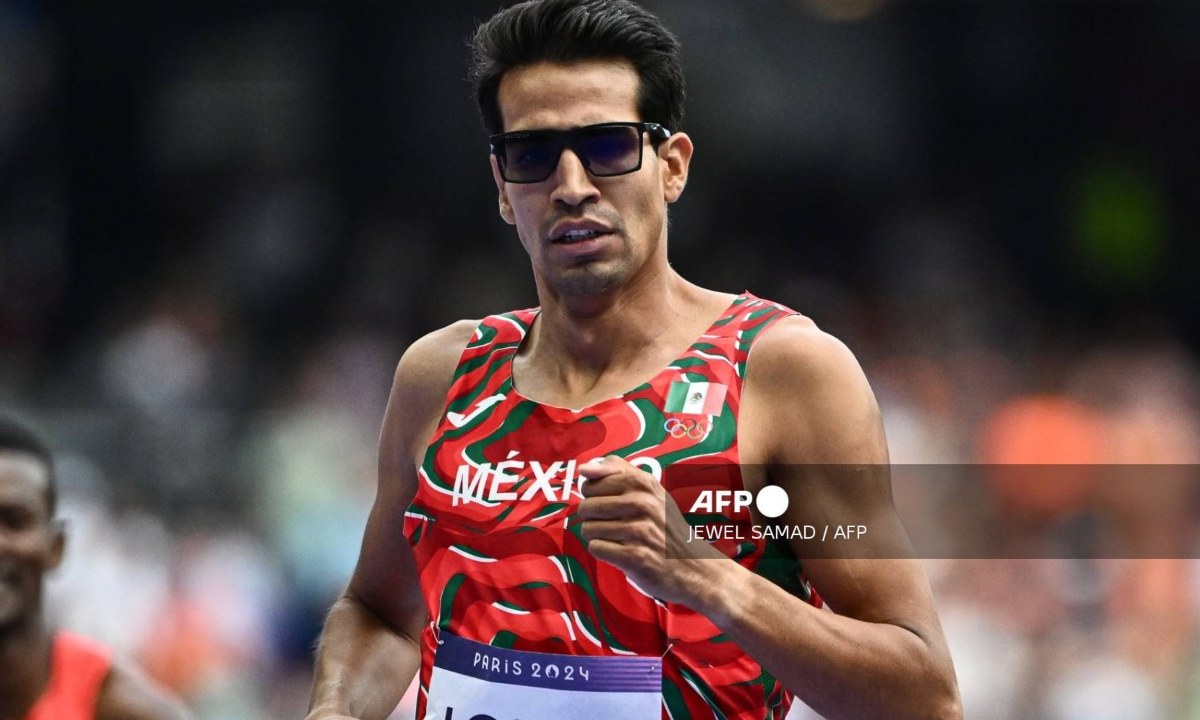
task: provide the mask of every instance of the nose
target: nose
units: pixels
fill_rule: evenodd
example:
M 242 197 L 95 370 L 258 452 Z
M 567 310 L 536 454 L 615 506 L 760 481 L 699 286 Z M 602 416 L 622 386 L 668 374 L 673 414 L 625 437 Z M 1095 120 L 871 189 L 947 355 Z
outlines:
M 550 179 L 553 185 L 550 197 L 552 201 L 572 206 L 577 206 L 591 199 L 599 198 L 599 191 L 580 159 L 572 149 L 564 148 L 556 168 Z

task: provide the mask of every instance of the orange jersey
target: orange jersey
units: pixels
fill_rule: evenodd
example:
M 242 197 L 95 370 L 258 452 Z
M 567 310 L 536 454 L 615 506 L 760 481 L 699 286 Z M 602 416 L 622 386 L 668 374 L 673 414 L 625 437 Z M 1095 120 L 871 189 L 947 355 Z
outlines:
M 27 715 L 25 720 L 94 720 L 101 688 L 111 668 L 110 652 L 98 642 L 61 630 L 55 636 L 53 643 L 50 680 L 44 692 Z

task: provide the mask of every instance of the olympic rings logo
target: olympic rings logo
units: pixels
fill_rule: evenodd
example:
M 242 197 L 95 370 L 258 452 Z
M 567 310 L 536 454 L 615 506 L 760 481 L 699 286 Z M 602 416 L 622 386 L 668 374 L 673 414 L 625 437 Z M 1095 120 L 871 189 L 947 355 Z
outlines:
M 710 418 L 698 419 L 689 418 L 685 419 L 671 418 L 664 423 L 664 428 L 671 437 L 678 438 L 687 437 L 693 439 L 700 439 L 706 436 L 712 429 L 713 425 Z

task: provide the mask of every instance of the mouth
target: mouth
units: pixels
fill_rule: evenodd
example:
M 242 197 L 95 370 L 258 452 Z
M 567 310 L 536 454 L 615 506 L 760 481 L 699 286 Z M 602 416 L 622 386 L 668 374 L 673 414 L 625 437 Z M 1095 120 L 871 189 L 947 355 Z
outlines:
M 587 217 L 560 217 L 549 230 L 547 237 L 547 248 L 551 258 L 557 262 L 573 265 L 595 261 L 611 253 L 619 242 L 619 231 L 603 219 Z
M 564 262 L 573 263 L 598 259 L 612 243 L 614 236 L 612 232 L 588 230 L 590 231 L 571 231 L 551 240 L 550 246 L 552 254 Z
M 611 231 L 600 229 L 572 229 L 558 233 L 550 238 L 553 244 L 561 244 L 568 245 L 582 243 L 607 235 L 611 234 Z

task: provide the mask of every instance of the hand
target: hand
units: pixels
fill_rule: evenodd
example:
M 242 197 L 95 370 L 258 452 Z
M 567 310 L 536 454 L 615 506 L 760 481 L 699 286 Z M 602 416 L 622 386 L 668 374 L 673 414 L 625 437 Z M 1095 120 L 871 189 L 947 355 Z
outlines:
M 689 526 L 674 500 L 655 477 L 614 455 L 579 466 L 579 473 L 588 480 L 580 487 L 583 498 L 576 513 L 590 554 L 619 568 L 644 591 L 660 599 L 695 606 L 696 593 L 705 587 L 706 570 L 712 570 L 712 564 L 699 561 L 728 558 L 701 539 L 689 540 Z

